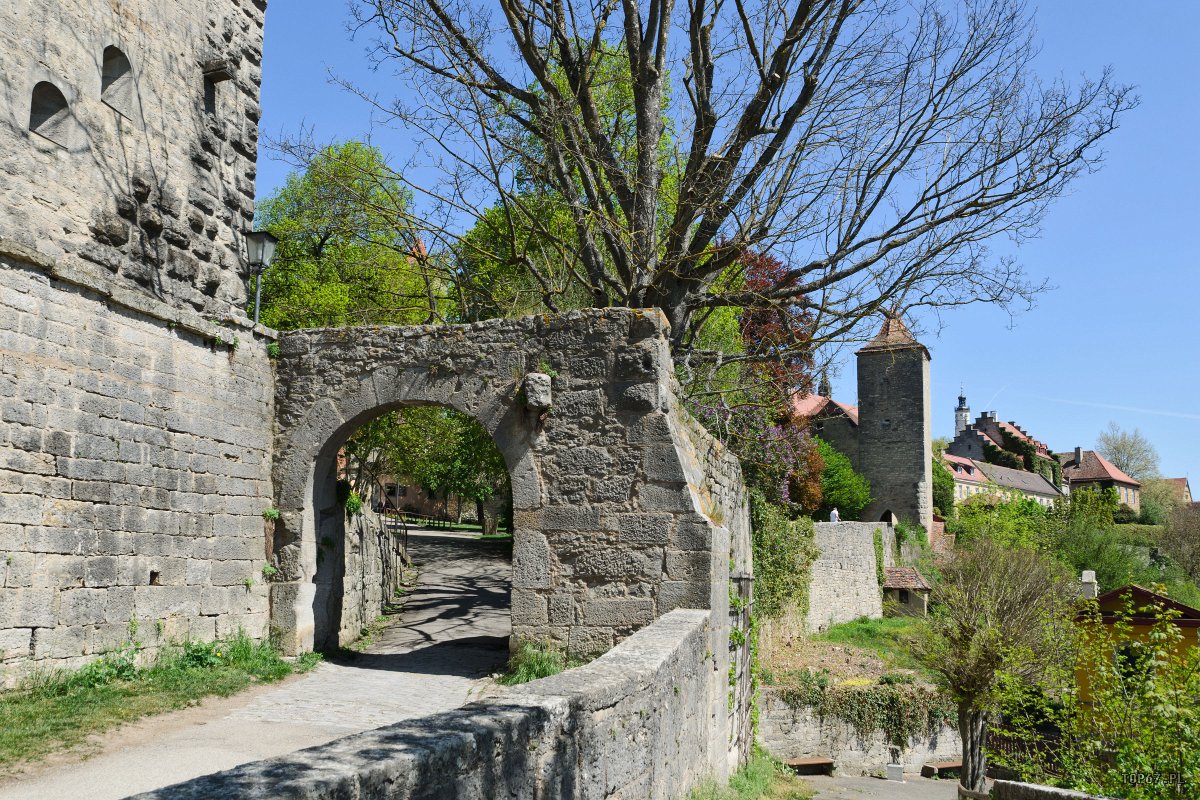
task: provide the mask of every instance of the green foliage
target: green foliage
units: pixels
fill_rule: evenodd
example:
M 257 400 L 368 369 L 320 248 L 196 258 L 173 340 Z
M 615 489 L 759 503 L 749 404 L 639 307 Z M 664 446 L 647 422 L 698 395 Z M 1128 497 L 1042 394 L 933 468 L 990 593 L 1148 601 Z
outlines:
M 348 515 L 353 516 L 362 513 L 363 502 L 361 497 L 357 491 L 351 490 L 345 501 L 345 510 Z
M 270 644 L 254 641 L 241 632 L 234 638 L 217 643 L 186 643 L 164 649 L 150 666 L 136 667 L 137 644 L 132 642 L 75 672 L 57 671 L 34 673 L 16 689 L 0 695 L 0 762 L 8 765 L 62 751 L 84 744 L 89 737 L 142 717 L 181 708 L 209 695 L 228 696 L 260 682 L 276 681 L 294 673 L 309 670 L 320 658 L 310 653 L 295 662 L 284 660 Z
M 1075 641 L 1075 668 L 1058 684 L 1045 687 L 1046 691 L 1015 696 L 1006 711 L 1007 735 L 1028 745 L 1013 757 L 993 756 L 1026 779 L 1127 800 L 1191 800 L 1200 794 L 1200 648 L 1184 643 L 1184 631 L 1172 621 L 1179 614 L 1157 603 L 1138 608 L 1129 595 L 1105 624 L 1094 603 L 1081 624 L 1081 634 Z M 1061 731 L 1061 736 L 1046 738 L 1049 730 Z
M 756 748 L 747 763 L 731 776 L 728 785 L 723 787 L 710 780 L 688 794 L 688 800 L 809 800 L 813 795 L 812 791 L 780 762 L 761 749 Z
M 1134 509 L 1126 504 L 1122 503 L 1114 514 L 1113 519 L 1115 523 L 1124 525 L 1137 522 L 1139 515 Z
M 820 438 L 816 439 L 819 454 L 824 464 L 821 479 L 822 504 L 819 514 L 826 518 L 831 510 L 836 507 L 843 520 L 857 520 L 861 512 L 871 501 L 870 486 L 868 480 L 854 470 L 849 459 Z
M 959 504 L 956 519 L 947 522 L 947 530 L 955 534 L 959 542 L 968 543 L 985 538 L 1005 547 L 1034 547 L 1044 544 L 1048 511 L 1034 500 L 1022 497 L 996 501 L 995 497 L 978 493 Z
M 915 617 L 898 616 L 873 619 L 865 617 L 832 626 L 814 638 L 854 647 L 876 653 L 890 669 L 923 670 L 923 666 L 912 654 L 914 638 L 920 635 L 924 628 L 925 620 Z
M 780 697 L 789 706 L 795 708 L 810 707 L 820 718 L 834 718 L 849 722 L 860 736 L 867 737 L 882 731 L 890 745 L 906 749 L 914 737 L 928 737 L 936 733 L 942 725 L 956 723 L 957 714 L 954 703 L 935 687 L 914 683 L 911 676 L 890 676 L 889 680 L 868 686 L 845 685 L 831 686 L 826 673 L 797 673 L 795 682 L 780 690 Z
M 439 299 L 446 292 L 426 259 L 411 256 L 418 234 L 408 210 L 412 198 L 399 176 L 390 171 L 380 150 L 359 142 L 346 142 L 320 150 L 311 160 L 304 174 L 292 173 L 279 191 L 259 203 L 256 211 L 263 227 L 280 239 L 275 259 L 263 277 L 262 322 L 278 330 L 370 324 L 409 324 L 425 321 L 438 311 Z
M 752 490 L 750 498 L 754 574 L 755 614 L 768 618 L 776 618 L 793 609 L 803 614 L 807 612 L 811 566 L 819 554 L 814 543 L 812 521 L 806 518 L 793 520 L 779 507 L 768 502 L 760 491 Z
M 267 357 L 273 360 L 280 358 L 281 353 L 280 345 L 276 342 L 269 342 L 266 346 Z
M 551 642 L 534 642 L 524 641 L 519 643 L 517 649 L 510 657 L 505 672 L 497 681 L 504 685 L 516 685 L 554 675 L 580 664 L 569 660 L 559 646 Z
M 933 503 L 936 513 L 947 519 L 953 517 L 955 510 L 955 485 L 954 478 L 941 460 L 935 455 L 932 465 L 933 486 L 932 487 Z
M 1019 455 L 986 442 L 983 444 L 984 456 L 984 460 L 989 463 L 1014 469 L 1024 469 L 1024 459 Z
M 263 510 L 262 515 L 265 520 L 274 521 L 278 520 L 282 514 L 278 508 L 272 506 Z
M 881 528 L 876 528 L 873 533 L 873 543 L 875 558 L 877 584 L 881 590 L 886 579 L 885 554 L 886 556 L 883 536 L 883 532 Z

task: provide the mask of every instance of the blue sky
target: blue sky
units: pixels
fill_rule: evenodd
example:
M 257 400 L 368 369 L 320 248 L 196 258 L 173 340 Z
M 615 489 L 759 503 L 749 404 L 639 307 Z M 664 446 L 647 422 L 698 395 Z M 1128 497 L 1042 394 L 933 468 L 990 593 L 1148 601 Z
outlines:
M 1040 237 L 1014 251 L 1031 276 L 1047 277 L 1058 289 L 1042 296 L 1037 307 L 1011 319 L 999 309 L 981 306 L 953 311 L 925 325 L 932 357 L 934 436 L 953 433 L 952 410 L 962 383 L 973 411 L 995 410 L 1058 450 L 1090 446 L 1110 420 L 1142 431 L 1156 444 L 1166 476 L 1191 476 L 1194 493 L 1200 495 L 1200 379 L 1196 351 L 1200 314 L 1200 201 L 1200 59 L 1195 58 L 1200 4 L 1189 0 L 1087 0 L 1045 0 L 1035 5 L 1042 49 L 1038 68 L 1047 76 L 1097 75 L 1108 64 L 1121 82 L 1135 84 L 1142 103 L 1107 142 L 1107 163 L 1099 173 L 1082 178 L 1052 209 Z M 327 82 L 330 70 L 388 98 L 404 90 L 387 71 L 372 72 L 365 54 L 367 37 L 353 43 L 346 30 L 346 5 L 338 0 L 273 0 L 269 6 L 263 92 L 263 133 L 270 137 L 311 128 L 320 140 L 362 137 L 367 134 L 399 163 L 412 153 L 412 143 L 402 133 L 374 127 L 366 104 Z M 281 183 L 289 168 L 264 152 L 259 171 L 259 197 L 265 196 Z M 855 400 L 853 358 L 847 354 L 833 379 L 836 397 Z

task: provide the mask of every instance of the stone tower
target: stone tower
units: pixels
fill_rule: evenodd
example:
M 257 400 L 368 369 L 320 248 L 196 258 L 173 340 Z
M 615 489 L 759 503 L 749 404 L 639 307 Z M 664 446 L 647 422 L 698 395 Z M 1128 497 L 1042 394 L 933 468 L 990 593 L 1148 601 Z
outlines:
M 274 333 L 251 324 L 244 312 L 248 273 L 242 237 L 253 217 L 265 0 L 5 0 L 0 3 L 0 397 L 0 541 L 7 570 L 0 593 L 0 686 L 11 684 L 30 668 L 73 667 L 127 642 L 134 622 L 145 647 L 185 638 L 208 640 L 242 629 L 253 637 L 267 634 L 269 601 L 261 567 L 269 557 L 261 513 L 272 504 L 271 465 L 274 389 L 266 343 Z
M 880 520 L 890 514 L 900 521 L 918 522 L 929 531 L 932 521 L 932 505 L 930 379 L 930 357 L 927 349 L 917 341 L 899 317 L 888 316 L 875 339 L 857 352 L 859 415 L 859 470 L 871 483 L 872 503 L 861 513 L 864 521 Z
M 253 219 L 265 0 L 216 0 L 164 3 L 145 0 L 8 0 L 0 7 L 0 189 L 0 235 L 91 279 L 87 282 L 110 284 L 157 302 L 215 317 L 240 314 L 246 300 L 248 271 L 242 237 Z
M 960 388 L 960 394 L 958 398 L 958 404 L 955 409 L 955 437 L 957 438 L 971 423 L 971 413 L 964 392 Z

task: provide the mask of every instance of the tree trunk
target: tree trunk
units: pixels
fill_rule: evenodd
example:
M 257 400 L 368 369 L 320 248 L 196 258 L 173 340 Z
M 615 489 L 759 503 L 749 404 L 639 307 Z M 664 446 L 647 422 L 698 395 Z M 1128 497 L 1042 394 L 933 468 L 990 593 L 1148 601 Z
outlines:
M 963 787 L 975 791 L 984 791 L 986 787 L 986 755 L 984 750 L 987 733 L 987 712 L 974 708 L 966 702 L 960 702 L 958 709 L 958 724 L 963 750 L 960 782 Z

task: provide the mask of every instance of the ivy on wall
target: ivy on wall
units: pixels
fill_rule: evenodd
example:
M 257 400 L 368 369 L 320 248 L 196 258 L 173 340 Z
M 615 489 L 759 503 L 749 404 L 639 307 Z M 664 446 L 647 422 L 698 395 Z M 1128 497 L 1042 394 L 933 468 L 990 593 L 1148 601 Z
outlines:
M 813 523 L 809 518 L 791 519 L 780 507 L 769 503 L 761 492 L 755 490 L 750 493 L 754 579 L 754 612 L 757 617 L 776 618 L 794 608 L 802 615 L 807 613 L 812 564 L 820 553 L 815 544 Z
M 859 736 L 866 737 L 882 731 L 891 747 L 907 748 L 914 737 L 928 738 L 936 734 L 944 724 L 957 725 L 956 705 L 936 687 L 912 683 L 891 682 L 865 686 L 830 686 L 827 673 L 801 672 L 795 684 L 780 690 L 780 698 L 792 709 L 811 708 L 820 719 L 835 718 L 848 722 Z

